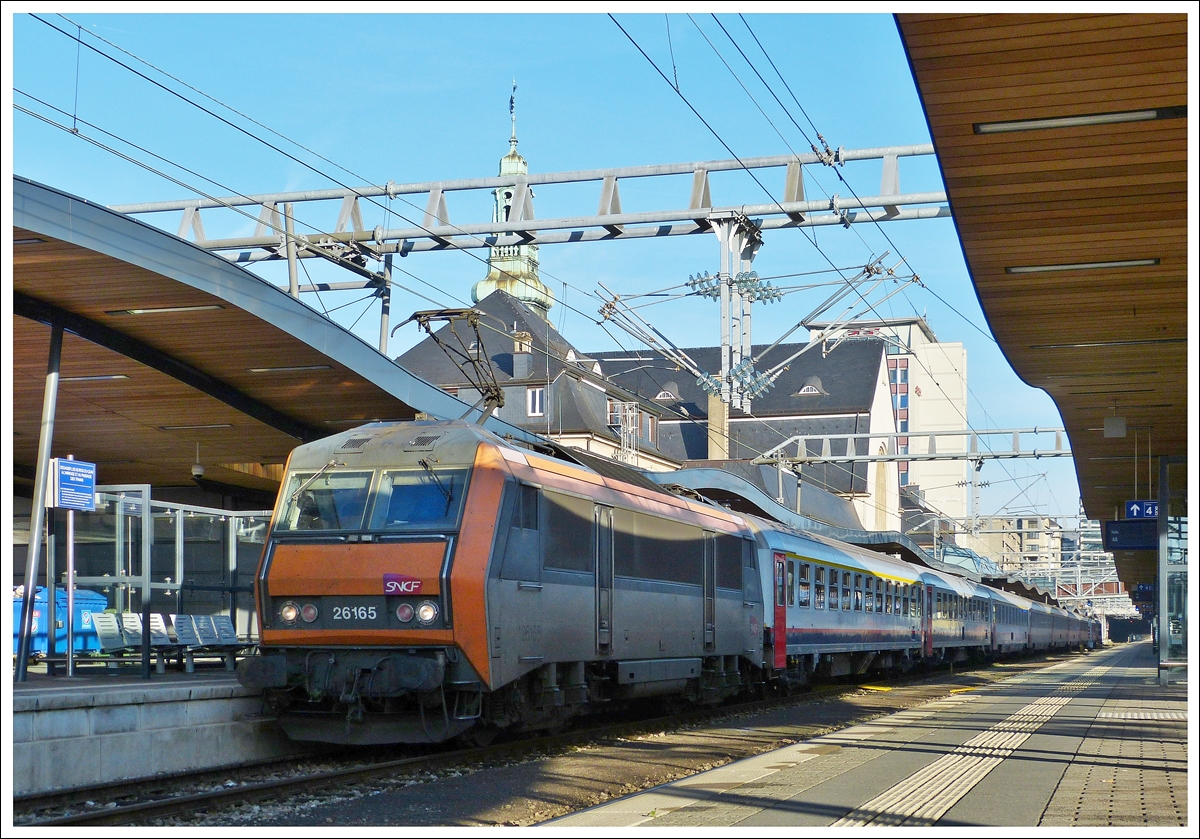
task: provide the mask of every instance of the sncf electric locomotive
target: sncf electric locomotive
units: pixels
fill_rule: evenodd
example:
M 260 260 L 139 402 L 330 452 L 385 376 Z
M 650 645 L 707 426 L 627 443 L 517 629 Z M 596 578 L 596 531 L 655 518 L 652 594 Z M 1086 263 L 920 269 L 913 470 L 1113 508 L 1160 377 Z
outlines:
M 572 716 L 655 694 L 697 703 L 715 703 L 742 691 L 801 684 L 814 676 L 910 667 L 915 661 L 1086 644 L 1095 630 L 1083 617 L 988 587 L 667 491 L 638 473 L 556 447 L 540 452 L 512 445 L 476 425 L 460 422 L 373 423 L 296 449 L 290 458 L 256 581 L 261 653 L 238 666 L 242 683 L 263 689 L 291 738 L 342 743 L 407 743 L 486 739 L 498 731 L 556 727 Z

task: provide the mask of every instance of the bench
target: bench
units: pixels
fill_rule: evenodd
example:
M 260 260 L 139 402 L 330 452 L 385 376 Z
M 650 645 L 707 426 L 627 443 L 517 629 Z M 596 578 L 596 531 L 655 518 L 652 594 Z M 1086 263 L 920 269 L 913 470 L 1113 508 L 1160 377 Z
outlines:
M 237 654 L 250 645 L 239 641 L 229 616 L 224 615 L 171 615 L 178 646 L 181 650 L 185 661 L 185 670 L 189 673 L 195 673 L 194 660 L 196 656 L 219 656 L 224 658 L 226 670 L 235 671 Z
M 140 615 L 129 612 L 123 613 L 119 618 L 116 614 L 105 612 L 92 613 L 92 622 L 100 642 L 102 651 L 109 657 L 106 663 L 112 669 L 124 663 L 140 659 L 142 628 Z M 152 616 L 151 625 L 151 649 L 157 654 L 156 671 L 165 674 L 165 658 L 174 646 L 167 635 L 160 616 Z M 153 617 L 159 617 L 158 623 L 163 631 L 157 631 Z

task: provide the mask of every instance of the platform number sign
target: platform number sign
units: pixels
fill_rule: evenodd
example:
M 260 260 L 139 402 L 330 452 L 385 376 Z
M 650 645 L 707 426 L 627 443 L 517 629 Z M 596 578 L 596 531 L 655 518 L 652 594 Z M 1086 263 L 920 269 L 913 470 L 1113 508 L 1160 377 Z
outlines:
M 1125 515 L 1126 519 L 1156 519 L 1158 516 L 1158 501 L 1154 500 L 1135 500 L 1126 502 L 1126 510 Z
M 48 488 L 46 506 L 78 511 L 94 512 L 95 506 L 96 464 L 87 462 L 53 457 L 50 462 L 50 479 Z

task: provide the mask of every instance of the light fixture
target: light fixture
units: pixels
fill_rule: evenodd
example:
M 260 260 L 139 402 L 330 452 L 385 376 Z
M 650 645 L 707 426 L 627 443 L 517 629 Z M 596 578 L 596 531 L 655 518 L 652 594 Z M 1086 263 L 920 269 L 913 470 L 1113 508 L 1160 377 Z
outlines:
M 313 365 L 285 366 L 271 367 L 249 368 L 247 372 L 256 373 L 287 372 L 294 372 L 332 369 L 332 366 L 327 364 L 315 364 Z
M 1160 258 L 1141 258 L 1137 259 L 1038 265 L 1005 267 L 1005 273 L 1012 274 L 1040 273 L 1068 271 L 1152 266 L 1160 264 Z
M 63 377 L 59 378 L 61 382 L 80 382 L 103 381 L 128 380 L 130 376 L 123 374 L 110 374 L 106 375 L 90 375 Z
M 1057 117 L 978 123 L 973 126 L 974 134 L 988 134 L 1059 128 L 1082 127 L 1096 125 L 1113 124 L 1179 118 L 1187 118 L 1187 106 L 1169 106 L 1169 107 Z
M 162 307 L 115 310 L 106 311 L 106 314 L 115 316 L 153 314 L 180 313 L 201 311 L 222 310 L 224 306 L 217 304 L 207 304 L 203 305 Z
M 1107 378 L 1143 376 L 1153 376 L 1158 374 L 1158 371 L 1152 370 L 1138 370 L 1134 371 L 1117 371 L 1097 373 L 1053 374 L 1041 376 L 1045 380 L 1059 380 L 1093 378 Z
M 1145 339 L 1123 340 L 1053 344 L 1044 344 L 1030 345 L 1029 349 L 1056 349 L 1113 347 L 1168 344 L 1185 343 L 1188 338 L 1166 338 L 1162 339 Z
M 169 425 L 159 426 L 160 430 L 168 431 L 213 429 L 224 428 L 229 428 L 234 427 L 229 423 L 213 423 L 210 424 L 174 425 Z

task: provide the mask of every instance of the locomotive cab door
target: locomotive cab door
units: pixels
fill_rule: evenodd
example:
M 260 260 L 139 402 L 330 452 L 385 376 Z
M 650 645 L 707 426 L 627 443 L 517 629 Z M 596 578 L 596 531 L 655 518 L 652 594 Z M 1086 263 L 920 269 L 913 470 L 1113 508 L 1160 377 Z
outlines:
M 597 505 L 595 509 L 596 593 L 596 633 L 598 654 L 607 654 L 611 652 L 613 611 L 613 508 Z
M 708 532 L 704 532 L 704 605 L 703 609 L 704 633 L 704 648 L 706 652 L 711 652 L 715 647 L 715 623 L 716 605 L 715 582 L 716 570 L 715 566 L 716 556 L 716 547 L 715 534 Z

